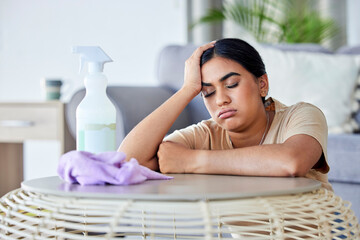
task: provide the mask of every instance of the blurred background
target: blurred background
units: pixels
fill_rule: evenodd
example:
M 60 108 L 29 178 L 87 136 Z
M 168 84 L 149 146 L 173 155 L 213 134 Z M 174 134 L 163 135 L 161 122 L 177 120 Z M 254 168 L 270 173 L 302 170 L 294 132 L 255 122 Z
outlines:
M 85 72 L 79 73 L 79 56 L 71 53 L 72 45 L 99 45 L 115 61 L 105 65 L 105 74 L 109 80 L 109 85 L 157 86 L 155 64 L 161 49 L 170 44 L 200 44 L 224 37 L 235 37 L 254 40 L 268 44 L 283 43 L 318 43 L 333 51 L 342 46 L 360 45 L 360 0 L 293 0 L 289 1 L 259 0 L 138 0 L 0 0 L 0 102 L 30 102 L 43 101 L 40 81 L 45 78 L 60 79 L 64 82 L 64 91 L 61 97 L 61 102 L 67 102 L 75 91 L 83 87 L 83 79 Z M 60 152 L 58 142 L 49 140 L 45 141 L 33 140 L 24 144 L 24 180 L 46 175 L 43 170 L 44 162 L 50 162 L 51 174 L 55 172 L 58 157 Z M 32 166 L 39 166 L 40 171 L 34 172 Z
M 260 41 L 272 43 L 317 40 L 320 36 L 313 36 L 309 39 L 298 39 L 291 33 L 291 29 L 281 32 L 278 28 L 286 28 L 284 22 L 306 26 L 309 19 L 316 23 L 323 19 L 322 23 L 310 27 L 308 35 L 314 34 L 314 30 L 321 35 L 321 28 L 325 28 L 325 39 L 321 39 L 323 45 L 328 48 L 334 50 L 344 45 L 355 45 L 360 43 L 360 17 L 358 13 L 360 9 L 360 0 L 310 0 L 277 1 L 195 0 L 88 0 L 0 0 L 0 101 L 32 101 L 41 100 L 40 79 L 45 78 L 59 78 L 66 82 L 66 90 L 61 99 L 67 102 L 72 93 L 83 86 L 82 78 L 84 73 L 79 74 L 79 57 L 71 53 L 71 46 L 76 45 L 100 45 L 115 62 L 106 65 L 105 72 L 109 80 L 109 84 L 132 85 L 156 85 L 154 64 L 160 50 L 165 46 L 171 44 L 202 43 L 223 37 L 238 37 L 242 38 L 253 37 Z M 247 16 L 239 16 L 236 8 L 238 4 L 257 11 L 247 12 Z M 256 16 L 249 24 L 249 16 Z M 309 16 L 302 16 L 305 9 Z M 332 21 L 329 28 L 328 21 Z M 263 18 L 258 16 L 263 13 Z M 191 28 L 193 23 L 198 23 Z M 199 23 L 201 17 L 203 23 Z

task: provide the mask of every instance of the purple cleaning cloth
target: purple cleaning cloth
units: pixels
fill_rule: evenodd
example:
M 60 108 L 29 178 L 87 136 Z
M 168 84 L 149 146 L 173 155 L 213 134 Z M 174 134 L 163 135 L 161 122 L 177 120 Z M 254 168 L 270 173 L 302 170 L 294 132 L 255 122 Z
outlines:
M 89 152 L 81 151 L 70 151 L 60 157 L 59 163 L 57 171 L 60 177 L 67 182 L 72 183 L 78 183 L 82 185 L 102 185 L 106 184 L 125 185 L 137 184 L 149 179 L 172 179 L 172 177 L 166 176 L 157 172 L 153 171 L 146 167 L 139 165 L 138 161 L 132 157 L 129 162 L 125 161 L 125 154 L 121 152 L 106 152 L 98 154 L 93 154 Z

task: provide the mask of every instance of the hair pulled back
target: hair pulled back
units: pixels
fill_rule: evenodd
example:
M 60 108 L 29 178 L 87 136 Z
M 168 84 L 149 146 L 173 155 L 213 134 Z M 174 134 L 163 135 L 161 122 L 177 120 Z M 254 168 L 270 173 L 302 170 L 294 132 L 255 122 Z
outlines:
M 257 78 L 261 76 L 266 73 L 265 66 L 259 54 L 256 49 L 246 42 L 240 39 L 232 38 L 224 38 L 226 39 L 217 40 L 214 47 L 207 50 L 203 53 L 201 59 L 200 66 L 202 66 L 211 59 L 215 57 L 221 57 L 232 60 L 238 63 L 243 66 L 243 67 Z

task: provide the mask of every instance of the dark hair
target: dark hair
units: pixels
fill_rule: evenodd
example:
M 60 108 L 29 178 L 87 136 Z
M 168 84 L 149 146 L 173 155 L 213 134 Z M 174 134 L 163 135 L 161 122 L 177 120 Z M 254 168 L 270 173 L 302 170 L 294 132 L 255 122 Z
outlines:
M 240 64 L 248 71 L 258 78 L 259 77 L 266 73 L 265 66 L 259 54 L 256 49 L 246 42 L 240 39 L 230 38 L 226 38 L 216 41 L 216 42 L 214 47 L 209 49 L 204 52 L 201 58 L 201 66 L 211 59 L 218 56 L 232 60 Z
M 201 59 L 200 66 L 202 66 L 211 59 L 215 57 L 221 57 L 232 60 L 238 63 L 244 67 L 248 71 L 257 78 L 260 77 L 266 73 L 265 66 L 259 54 L 256 49 L 246 42 L 240 39 L 232 38 L 224 38 L 226 39 L 217 40 L 214 47 L 207 50 L 202 54 Z M 263 102 L 266 100 L 263 98 Z

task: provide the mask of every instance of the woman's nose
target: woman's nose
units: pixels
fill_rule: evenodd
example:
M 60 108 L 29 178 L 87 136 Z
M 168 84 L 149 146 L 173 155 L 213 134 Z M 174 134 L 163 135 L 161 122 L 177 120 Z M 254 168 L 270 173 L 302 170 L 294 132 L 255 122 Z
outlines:
M 228 96 L 224 90 L 218 90 L 216 96 L 216 103 L 218 106 L 222 106 L 230 103 L 231 102 L 231 98 Z

